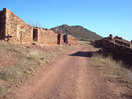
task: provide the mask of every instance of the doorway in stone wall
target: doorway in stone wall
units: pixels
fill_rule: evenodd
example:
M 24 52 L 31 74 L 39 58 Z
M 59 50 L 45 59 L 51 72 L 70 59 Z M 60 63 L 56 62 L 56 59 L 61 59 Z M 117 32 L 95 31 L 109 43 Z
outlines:
M 57 44 L 60 44 L 61 40 L 60 42 L 61 38 L 61 34 L 58 34 L 57 37 Z
M 64 44 L 68 44 L 68 35 L 63 35 L 63 38 Z
M 33 29 L 33 41 L 37 42 L 38 40 L 38 29 Z

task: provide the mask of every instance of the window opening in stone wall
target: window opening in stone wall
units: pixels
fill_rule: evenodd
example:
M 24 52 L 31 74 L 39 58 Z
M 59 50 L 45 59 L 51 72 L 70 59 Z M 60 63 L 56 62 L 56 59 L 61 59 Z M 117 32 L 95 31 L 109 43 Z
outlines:
M 37 42 L 38 40 L 38 29 L 33 29 L 33 41 Z

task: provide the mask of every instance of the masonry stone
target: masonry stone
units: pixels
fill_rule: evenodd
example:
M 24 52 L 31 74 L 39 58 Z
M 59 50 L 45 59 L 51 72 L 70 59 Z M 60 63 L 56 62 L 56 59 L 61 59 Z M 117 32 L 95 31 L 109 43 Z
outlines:
M 105 54 L 112 55 L 113 57 L 117 59 L 121 59 L 127 63 L 131 66 L 132 64 L 132 47 L 131 42 L 130 42 L 126 40 L 121 37 L 116 37 L 118 36 L 114 37 L 115 42 L 111 42 L 111 41 L 108 36 L 108 38 L 103 38 L 105 39 L 95 41 L 94 45 L 98 47 L 102 47 L 104 55 Z
M 0 40 L 4 40 L 11 43 L 16 44 L 29 44 L 36 43 L 46 45 L 52 45 L 63 44 L 68 43 L 66 44 L 76 45 L 78 44 L 78 40 L 73 37 L 69 35 L 68 36 L 61 34 L 56 33 L 49 29 L 46 29 L 38 27 L 33 27 L 29 25 L 21 19 L 8 9 L 6 8 L 5 8 L 1 11 L 0 12 Z M 59 38 L 60 40 L 58 44 L 58 35 L 60 36 Z M 66 37 L 67 42 L 66 42 L 64 37 Z

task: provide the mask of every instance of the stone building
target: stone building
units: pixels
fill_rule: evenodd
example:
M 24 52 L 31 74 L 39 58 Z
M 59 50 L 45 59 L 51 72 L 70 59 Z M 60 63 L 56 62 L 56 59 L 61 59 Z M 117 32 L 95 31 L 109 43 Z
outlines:
M 12 43 L 19 44 L 29 43 L 32 42 L 32 36 L 33 38 L 32 31 L 33 33 L 33 28 L 27 24 L 13 13 L 9 10 L 6 8 L 4 8 L 3 11 L 0 12 L 0 39 L 2 39 Z
M 40 28 L 39 27 L 35 27 L 34 29 L 33 27 L 33 42 L 36 42 L 40 44 L 47 45 L 56 45 L 57 43 L 57 34 L 55 34 L 52 30 Z
M 63 44 L 74 45 L 78 45 L 78 40 L 70 35 L 64 34 L 57 34 L 57 44 Z
M 6 8 L 3 8 L 2 12 L 1 10 L 0 13 L 0 40 L 4 40 L 11 43 L 16 44 L 27 44 L 36 43 L 46 45 L 51 45 L 64 44 L 77 45 L 78 43 L 77 39 L 76 39 L 73 37 L 69 35 L 59 34 L 56 33 L 49 29 L 46 29 L 37 27 L 33 27 L 29 25 L 26 23 L 12 12 Z

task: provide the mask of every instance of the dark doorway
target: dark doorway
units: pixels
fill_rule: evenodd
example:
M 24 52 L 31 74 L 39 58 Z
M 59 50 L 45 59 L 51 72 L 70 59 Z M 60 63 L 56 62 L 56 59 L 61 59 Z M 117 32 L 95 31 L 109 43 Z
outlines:
M 68 35 L 63 35 L 63 40 L 65 44 L 68 44 Z
M 60 44 L 61 36 L 61 34 L 58 34 L 57 37 L 57 44 Z
M 38 29 L 33 29 L 33 41 L 37 42 L 38 40 Z
M 5 20 L 6 22 L 4 10 L 2 11 L 0 11 L 0 40 L 5 40 L 5 32 L 6 34 L 5 27 Z

